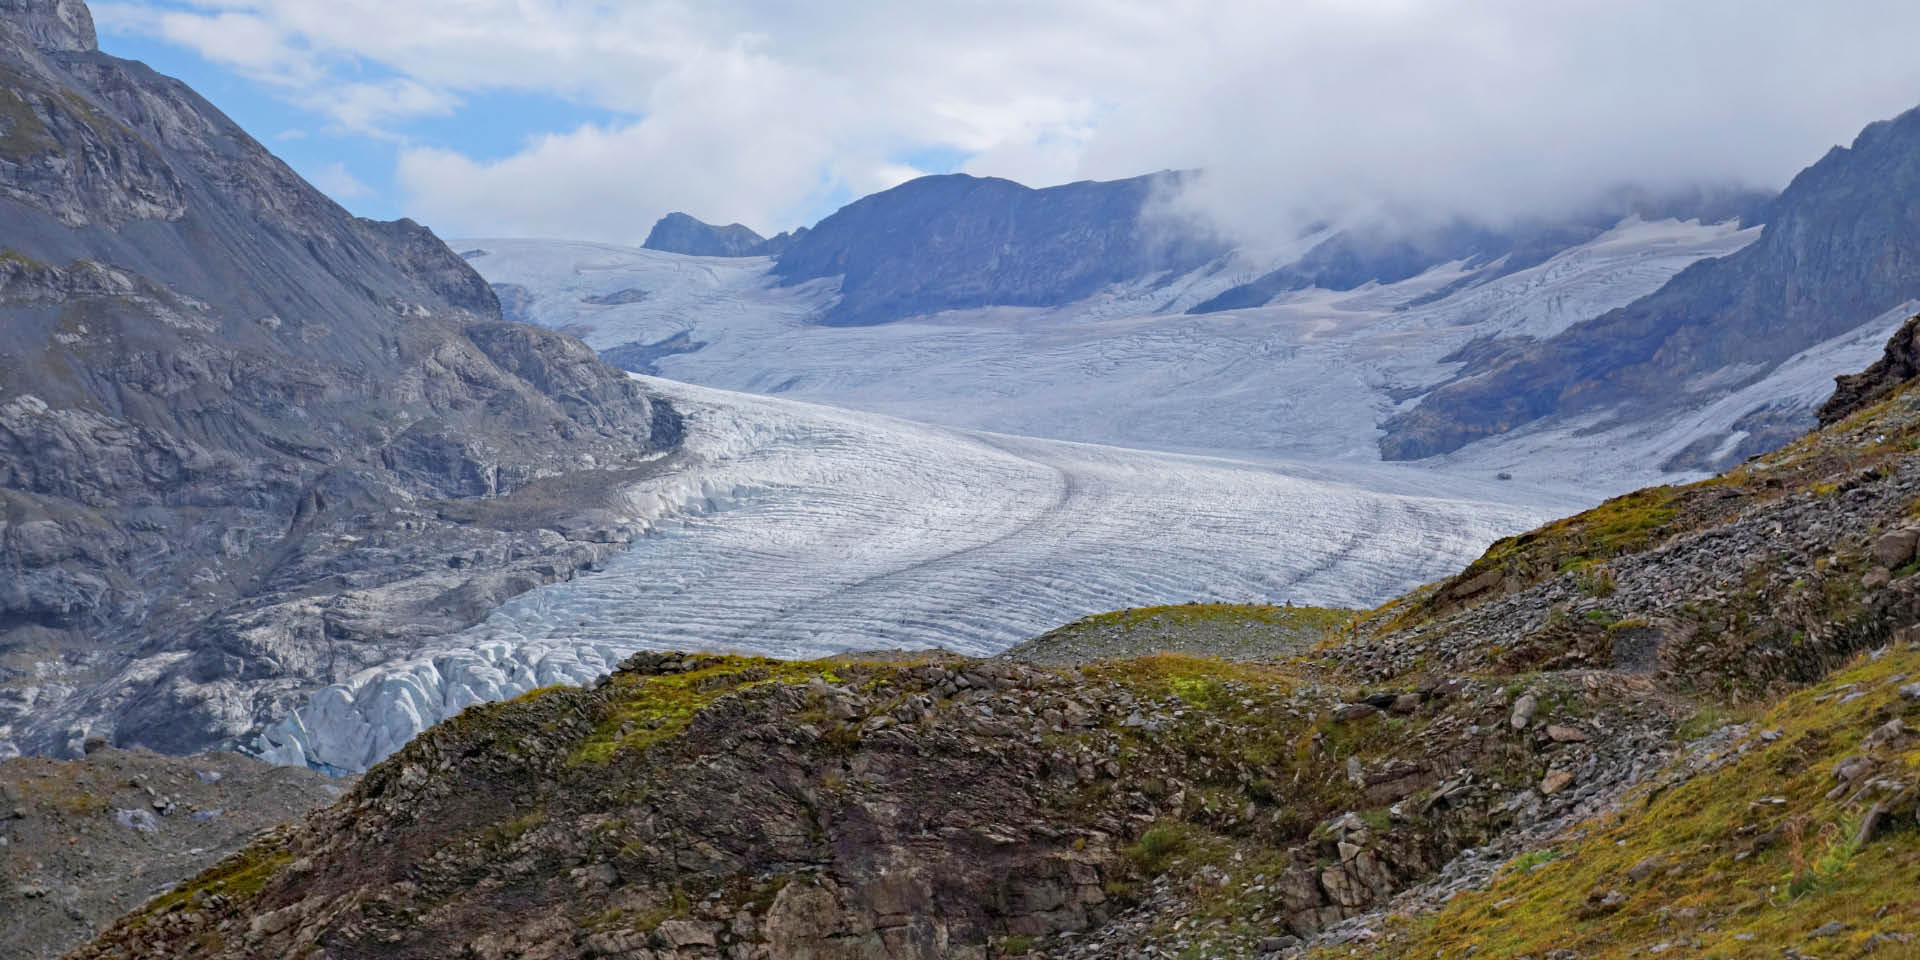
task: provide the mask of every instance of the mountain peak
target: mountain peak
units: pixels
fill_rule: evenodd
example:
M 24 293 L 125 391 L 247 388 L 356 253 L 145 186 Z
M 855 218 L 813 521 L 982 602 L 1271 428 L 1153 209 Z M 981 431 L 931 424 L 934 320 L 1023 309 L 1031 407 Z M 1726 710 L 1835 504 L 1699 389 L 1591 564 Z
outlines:
M 84 0 L 0 0 L 0 17 L 23 32 L 28 43 L 44 52 L 92 52 L 98 49 L 96 32 L 92 16 Z
M 657 221 L 643 244 L 644 248 L 688 255 L 734 257 L 756 255 L 765 241 L 758 233 L 739 223 L 722 226 L 709 224 L 683 212 L 671 212 Z

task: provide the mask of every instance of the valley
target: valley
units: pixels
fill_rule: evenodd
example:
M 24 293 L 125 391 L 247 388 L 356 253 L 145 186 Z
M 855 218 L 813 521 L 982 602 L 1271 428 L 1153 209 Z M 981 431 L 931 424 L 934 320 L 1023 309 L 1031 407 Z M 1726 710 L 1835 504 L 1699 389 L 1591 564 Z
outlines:
M 636 650 L 685 650 L 806 659 L 859 650 L 936 648 L 984 657 L 1091 612 L 1198 600 L 1344 607 L 1367 606 L 1459 568 L 1492 541 L 1578 507 L 1568 493 L 1495 480 L 1462 480 L 1399 465 L 1336 468 L 1158 453 L 940 427 L 831 407 L 645 379 L 644 387 L 683 414 L 687 434 L 673 468 L 630 488 L 627 501 L 649 533 L 592 572 L 523 594 L 433 648 L 326 688 L 250 745 L 260 756 L 356 772 L 474 702 L 509 698 L 540 686 L 590 681 Z
M 1073 92 L 1042 73 L 997 82 L 1029 49 L 1064 67 L 1101 10 L 979 18 L 943 59 L 909 43 L 928 7 L 898 6 L 884 31 L 831 3 L 788 12 L 669 4 L 329 4 L 131 0 L 90 8 L 84 0 L 0 0 L 0 954 L 75 960 L 1106 960 L 1623 960 L 1645 956 L 1879 960 L 1920 946 L 1920 161 L 1920 107 L 1891 115 L 1903 82 L 1864 81 L 1805 130 L 1771 126 L 1794 107 L 1753 73 L 1678 108 L 1684 132 L 1618 92 L 1654 66 L 1577 70 L 1570 101 L 1510 83 L 1578 46 L 1533 50 L 1492 7 L 1471 53 L 1418 79 L 1436 90 L 1509 53 L 1496 89 L 1464 87 L 1385 140 L 1405 90 L 1305 140 L 1274 103 L 1203 83 L 1237 130 L 1285 140 L 1206 149 L 1154 75 Z M 1260 69 L 1326 111 L 1337 72 L 1267 55 Z M 1366 36 L 1399 25 L 1421 51 L 1447 40 L 1413 5 L 1369 12 Z M 979 99 L 939 95 L 946 59 L 996 75 Z M 1776 12 L 1742 20 L 1813 50 L 1823 38 Z M 1525 125 L 1524 148 L 1476 127 L 1486 106 Z M 856 61 L 877 51 L 914 69 L 873 85 Z M 1304 151 L 1343 163 L 1333 186 L 1291 168 Z M 1664 63 L 1714 64 L 1697 42 Z

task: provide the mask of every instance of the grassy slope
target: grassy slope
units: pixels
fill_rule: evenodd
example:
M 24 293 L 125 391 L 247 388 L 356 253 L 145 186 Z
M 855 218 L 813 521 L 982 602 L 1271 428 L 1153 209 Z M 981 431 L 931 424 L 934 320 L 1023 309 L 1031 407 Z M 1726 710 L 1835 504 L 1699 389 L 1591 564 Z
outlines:
M 1330 608 L 1194 602 L 1185 604 L 1130 608 L 1087 616 L 1013 648 L 1005 656 L 1035 662 L 1071 663 L 1087 659 L 1093 653 L 1106 658 L 1172 653 L 1212 656 L 1236 660 L 1275 660 L 1288 658 L 1339 636 L 1358 611 Z
M 1910 733 L 1872 748 L 1862 743 L 1890 720 L 1920 726 L 1920 701 L 1901 697 L 1899 687 L 1920 677 L 1920 651 L 1909 643 L 1876 658 L 1869 656 L 1758 716 L 1712 769 L 1667 789 L 1659 780 L 1617 814 L 1589 822 L 1562 842 L 1510 864 L 1490 890 L 1461 895 L 1436 915 L 1405 923 L 1377 947 L 1328 949 L 1323 955 L 1421 958 L 1542 956 L 1568 948 L 1584 960 L 1636 956 L 1661 945 L 1693 958 L 1779 957 L 1784 947 L 1796 946 L 1826 956 L 1857 956 L 1873 948 L 1888 956 L 1920 956 L 1920 940 L 1897 939 L 1920 928 L 1920 838 L 1913 821 L 1914 784 L 1920 781 L 1920 737 Z M 1872 773 L 1844 785 L 1833 774 L 1841 762 L 1857 756 L 1873 761 Z M 1866 816 L 1884 800 L 1884 828 L 1865 843 L 1858 843 Z M 1845 926 L 1835 934 L 1821 929 L 1834 922 Z

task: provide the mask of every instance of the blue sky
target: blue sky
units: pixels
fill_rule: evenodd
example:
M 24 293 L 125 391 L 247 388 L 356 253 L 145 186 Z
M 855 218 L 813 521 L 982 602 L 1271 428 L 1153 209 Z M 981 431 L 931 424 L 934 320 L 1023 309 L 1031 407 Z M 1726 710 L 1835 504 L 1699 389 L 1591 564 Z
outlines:
M 272 86 L 263 85 L 234 70 L 203 58 L 196 51 L 136 31 L 119 31 L 102 34 L 102 49 L 116 56 L 143 61 L 162 73 L 182 79 L 253 134 L 297 171 L 357 215 L 389 220 L 408 215 L 395 176 L 398 157 L 405 146 L 431 146 L 458 151 L 481 162 L 497 161 L 520 151 L 535 132 L 570 130 L 589 123 L 608 124 L 628 118 L 596 106 L 538 92 L 493 91 L 464 95 L 454 110 L 411 117 L 385 131 L 392 136 L 375 136 L 341 127 L 322 111 L 303 107 Z M 374 65 L 363 65 L 366 80 L 390 79 L 395 75 Z
M 1290 225 L 1394 210 L 1493 218 L 1548 212 L 1620 183 L 1734 182 L 1773 187 L 1866 124 L 1920 103 L 1920 62 L 1907 48 L 1920 31 L 1920 5 L 1906 0 L 1692 0 L 1684 4 L 1642 0 L 1074 0 L 953 0 L 924 4 L 877 0 L 103 0 L 92 2 L 105 49 L 186 80 L 347 208 L 370 217 L 413 216 L 447 236 L 551 236 L 633 243 L 670 209 L 769 233 L 814 222 L 847 201 L 922 174 L 961 171 L 1041 185 L 1182 167 L 1208 171 L 1171 206 L 1245 239 L 1287 234 Z

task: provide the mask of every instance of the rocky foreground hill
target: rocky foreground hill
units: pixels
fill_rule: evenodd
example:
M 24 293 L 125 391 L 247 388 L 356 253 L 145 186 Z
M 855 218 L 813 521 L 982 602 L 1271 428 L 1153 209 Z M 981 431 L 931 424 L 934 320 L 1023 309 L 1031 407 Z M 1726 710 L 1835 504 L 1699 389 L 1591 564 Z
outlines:
M 279 718 L 302 693 L 411 652 L 420 640 L 469 625 L 506 598 L 595 562 L 631 537 L 622 483 L 676 443 L 679 418 L 571 337 L 506 322 L 488 284 L 422 226 L 357 219 L 327 199 L 184 84 L 98 51 L 89 9 L 79 0 L 0 0 L 0 758 L 20 753 L 75 756 L 89 735 L 181 754 L 218 746 Z
M 73 761 L 24 756 L 0 762 L 0 922 L 0 944 L 6 944 L 6 956 L 26 960 L 55 957 L 93 935 L 121 914 L 196 874 L 246 843 L 258 830 L 286 823 L 340 796 L 351 784 L 300 768 L 276 766 L 230 752 L 183 758 L 114 749 L 93 741 L 91 751 Z
M 843 659 L 808 663 L 672 654 L 640 654 L 590 689 L 557 688 L 466 711 L 377 766 L 340 802 L 251 846 L 128 916 L 73 957 L 871 958 L 1385 956 L 1389 957 L 1902 956 L 1920 948 L 1912 869 L 1920 849 L 1920 453 L 1920 381 L 1870 383 L 1852 380 L 1830 426 L 1709 482 L 1644 490 L 1496 545 L 1465 571 L 1369 612 L 1277 614 L 1222 608 L 1140 612 L 1078 624 L 1025 660 Z M 1275 657 L 1250 662 L 1175 654 L 1069 663 L 1074 645 L 1138 624 L 1178 643 L 1180 624 L 1203 624 L 1199 644 L 1277 643 Z M 1283 647 L 1318 619 L 1320 642 Z M 1904 352 L 1920 327 L 1918 317 L 1894 342 Z

